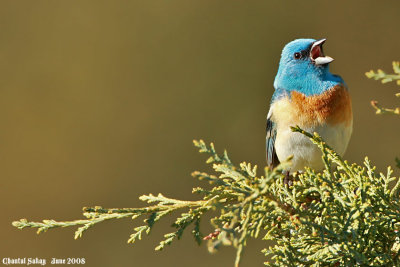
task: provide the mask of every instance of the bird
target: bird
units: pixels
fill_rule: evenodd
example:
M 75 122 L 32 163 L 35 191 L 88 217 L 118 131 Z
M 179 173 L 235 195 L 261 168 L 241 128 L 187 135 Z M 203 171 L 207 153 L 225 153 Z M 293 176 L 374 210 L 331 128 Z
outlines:
M 321 151 L 309 138 L 300 133 L 291 131 L 291 127 L 297 126 L 310 133 L 317 132 L 324 140 L 330 146 L 340 155 L 344 154 L 348 145 L 353 129 L 353 117 L 351 99 L 347 85 L 340 76 L 332 74 L 329 70 L 329 65 L 334 59 L 325 55 L 322 47 L 326 39 L 317 40 L 305 38 L 291 41 L 283 48 L 277 73 L 273 84 L 275 90 L 272 96 L 266 124 L 266 155 L 267 165 L 272 169 L 292 156 L 291 164 L 287 172 L 293 173 L 304 171 L 305 166 L 320 172 L 324 167 Z

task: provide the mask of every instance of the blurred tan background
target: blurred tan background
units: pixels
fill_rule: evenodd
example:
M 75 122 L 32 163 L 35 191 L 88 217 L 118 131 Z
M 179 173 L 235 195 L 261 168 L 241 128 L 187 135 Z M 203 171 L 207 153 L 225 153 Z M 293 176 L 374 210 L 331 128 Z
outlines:
M 0 257 L 85 257 L 88 266 L 233 266 L 234 250 L 226 247 L 216 255 L 209 255 L 204 244 L 199 248 L 189 233 L 185 233 L 182 240 L 157 253 L 153 250 L 164 234 L 171 231 L 172 218 L 156 226 L 151 234 L 134 245 L 125 244 L 133 228 L 142 222 L 128 219 L 100 224 L 85 233 L 81 240 L 73 240 L 74 229 L 57 229 L 38 236 L 30 229 L 20 231 L 11 226 L 11 221 L 25 217 L 31 220 L 51 219 L 64 220 L 81 218 L 82 206 L 101 205 L 107 207 L 133 207 L 142 205 L 138 198 L 141 194 L 162 192 L 167 196 L 185 199 L 195 199 L 190 188 L 203 184 L 189 177 L 192 170 L 205 170 L 205 157 L 197 153 L 191 142 L 194 137 L 216 142 L 217 149 L 227 148 L 235 163 L 244 160 L 264 165 L 265 121 L 281 50 L 287 42 L 299 37 L 328 38 L 324 51 L 334 59 L 330 69 L 344 78 L 351 90 L 354 112 L 354 133 L 345 158 L 360 163 L 367 154 L 382 171 L 400 153 L 398 146 L 400 124 L 398 118 L 376 116 L 369 103 L 373 98 L 390 107 L 395 104 L 394 93 L 397 89 L 395 85 L 385 85 L 366 79 L 364 73 L 370 69 L 382 68 L 390 72 L 392 60 L 399 60 L 400 36 L 398 30 L 399 1 L 226 1 L 207 0 L 195 1 L 179 0 L 149 1 L 1 1 L 0 12 L 0 200 L 1 206 Z M 261 241 L 250 241 L 243 257 L 243 266 L 261 266 L 264 258 L 260 251 L 265 243 Z M 212 228 L 203 220 L 203 231 L 206 235 Z

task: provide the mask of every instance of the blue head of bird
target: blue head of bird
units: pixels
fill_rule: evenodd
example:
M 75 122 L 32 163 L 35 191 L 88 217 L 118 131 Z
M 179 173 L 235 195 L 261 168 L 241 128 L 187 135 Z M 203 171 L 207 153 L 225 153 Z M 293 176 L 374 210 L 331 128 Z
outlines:
M 326 39 L 317 40 L 311 39 L 297 39 L 287 44 L 282 51 L 278 72 L 275 78 L 274 84 L 275 90 L 283 90 L 287 92 L 294 91 L 294 90 L 302 93 L 308 96 L 311 95 L 319 94 L 340 83 L 344 83 L 340 77 L 329 72 L 329 63 L 333 61 L 333 58 L 324 55 L 322 47 Z

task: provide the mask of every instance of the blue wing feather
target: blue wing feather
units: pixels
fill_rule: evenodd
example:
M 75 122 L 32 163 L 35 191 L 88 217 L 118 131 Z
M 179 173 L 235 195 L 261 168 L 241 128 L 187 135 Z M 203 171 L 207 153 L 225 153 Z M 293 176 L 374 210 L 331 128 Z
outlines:
M 280 163 L 275 150 L 275 141 L 277 133 L 276 124 L 277 123 L 273 122 L 270 118 L 267 118 L 266 129 L 266 156 L 267 164 L 270 168 L 274 168 L 275 167 Z
M 270 168 L 274 168 L 275 167 L 280 163 L 276 153 L 275 145 L 275 141 L 277 134 L 277 128 L 276 123 L 272 120 L 270 115 L 271 114 L 268 115 L 266 126 L 266 156 L 267 164 Z M 275 90 L 271 99 L 271 108 L 273 103 L 279 99 L 288 95 L 288 91 L 285 90 L 280 88 L 275 89 Z M 270 112 L 271 113 L 272 109 Z

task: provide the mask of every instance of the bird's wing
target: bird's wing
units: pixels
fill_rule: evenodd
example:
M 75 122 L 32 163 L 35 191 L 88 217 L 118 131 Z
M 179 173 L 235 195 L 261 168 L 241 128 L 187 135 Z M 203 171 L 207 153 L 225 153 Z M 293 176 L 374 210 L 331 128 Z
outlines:
M 276 123 L 272 121 L 271 117 L 272 115 L 272 110 L 271 108 L 268 114 L 266 126 L 266 156 L 267 164 L 270 168 L 274 168 L 275 167 L 280 163 L 276 153 L 275 146 L 275 141 L 277 133 Z

